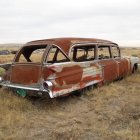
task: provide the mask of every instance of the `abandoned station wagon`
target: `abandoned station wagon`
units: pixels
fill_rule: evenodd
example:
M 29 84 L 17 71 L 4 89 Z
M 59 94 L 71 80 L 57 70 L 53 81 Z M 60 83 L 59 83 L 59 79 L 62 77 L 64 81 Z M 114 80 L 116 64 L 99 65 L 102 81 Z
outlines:
M 137 57 L 121 57 L 120 50 L 117 44 L 110 41 L 103 40 L 99 39 L 77 38 L 56 38 L 54 39 L 38 40 L 30 42 L 26 44 L 19 50 L 14 59 L 12 65 L 6 64 L 0 65 L 7 70 L 5 75 L 2 77 L 0 77 L 0 85 L 11 88 L 19 94 L 23 96 L 27 95 L 31 96 L 38 95 L 48 95 L 52 98 L 65 95 L 73 91 L 80 90 L 91 85 L 104 83 L 113 81 L 113 80 L 125 77 L 125 76 L 134 72 L 138 68 L 138 64 L 139 60 Z

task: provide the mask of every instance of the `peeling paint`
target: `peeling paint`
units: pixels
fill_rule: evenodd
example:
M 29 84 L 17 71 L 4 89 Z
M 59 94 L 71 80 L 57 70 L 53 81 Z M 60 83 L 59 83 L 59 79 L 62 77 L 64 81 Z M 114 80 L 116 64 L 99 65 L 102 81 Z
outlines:
M 22 94 L 22 93 L 18 91 L 25 91 L 27 88 L 27 91 L 35 91 L 35 93 L 31 92 L 27 93 L 27 94 L 32 96 L 33 94 L 38 93 L 39 95 L 43 95 L 39 93 L 49 94 L 51 98 L 62 96 L 76 90 L 79 90 L 91 85 L 103 83 L 112 81 L 125 76 L 131 73 L 135 65 L 139 63 L 139 59 L 136 57 L 121 57 L 119 48 L 117 44 L 110 41 L 103 40 L 99 39 L 65 38 L 56 38 L 58 39 L 39 40 L 30 42 L 24 45 L 19 51 L 16 55 L 14 59 L 12 64 L 8 67 L 7 72 L 2 78 L 0 85 L 16 89 L 20 89 L 17 91 Z M 42 56 L 41 62 L 31 62 L 31 56 L 33 51 L 41 48 L 45 49 Z M 71 53 L 72 49 L 71 48 L 77 47 L 77 43 L 79 48 L 83 48 L 80 50 L 85 50 L 84 54 L 82 51 L 77 53 L 80 55 L 78 60 L 79 62 L 75 61 L 74 57 Z M 99 58 L 98 52 L 100 48 L 102 51 L 104 47 L 108 47 L 110 51 L 108 52 L 111 56 L 106 56 L 103 58 Z M 54 55 L 50 63 L 47 59 L 50 54 L 50 49 L 55 47 L 56 51 L 53 55 Z M 111 50 L 112 46 L 117 48 L 118 52 L 118 56 L 113 57 Z M 93 57 L 92 59 L 88 59 L 82 60 L 85 56 L 88 57 L 88 53 L 92 53 L 90 52 L 94 50 Z M 22 54 L 27 62 L 19 62 L 20 57 Z M 58 60 L 57 56 L 60 52 L 62 59 Z M 0 65 L 1 66 L 7 68 L 7 65 Z M 49 81 L 45 83 L 46 88 L 43 84 L 45 81 Z M 77 55 L 76 51 L 73 55 Z M 51 83 L 48 86 L 47 83 Z M 84 57 L 82 58 L 82 53 Z

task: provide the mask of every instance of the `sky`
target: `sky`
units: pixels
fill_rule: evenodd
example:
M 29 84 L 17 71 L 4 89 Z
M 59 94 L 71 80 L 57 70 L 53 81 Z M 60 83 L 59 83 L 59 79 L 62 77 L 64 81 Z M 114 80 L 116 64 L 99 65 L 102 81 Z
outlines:
M 0 43 L 25 43 L 32 40 L 41 39 L 61 37 L 81 37 L 98 38 L 103 39 L 110 40 L 119 44 L 123 46 L 136 46 L 140 47 L 140 0 L 79 0 L 0 0 Z

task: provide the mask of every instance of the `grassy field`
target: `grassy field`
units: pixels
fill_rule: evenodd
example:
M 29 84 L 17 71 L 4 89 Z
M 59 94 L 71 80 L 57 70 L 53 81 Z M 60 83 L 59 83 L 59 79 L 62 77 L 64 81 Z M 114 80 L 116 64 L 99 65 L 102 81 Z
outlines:
M 140 72 L 140 68 L 137 73 L 129 76 L 120 81 L 114 82 L 108 85 L 99 88 L 95 88 L 91 90 L 87 91 L 79 97 L 73 95 L 63 98 L 52 99 L 32 98 L 25 98 L 19 97 L 9 91 L 5 89 L 0 89 L 0 139 L 5 140 L 23 140 L 27 139 L 34 140 L 44 139 L 45 140 L 79 140 L 117 140 L 139 140 L 140 136 Z M 134 52 L 130 50 L 129 51 L 124 49 L 122 53 L 127 54 L 135 55 L 139 56 L 139 51 L 138 50 Z
M 121 52 L 122 56 L 126 56 L 124 55 L 131 56 L 135 56 L 140 57 L 140 48 L 133 48 L 127 47 L 123 47 L 122 49 L 121 47 Z

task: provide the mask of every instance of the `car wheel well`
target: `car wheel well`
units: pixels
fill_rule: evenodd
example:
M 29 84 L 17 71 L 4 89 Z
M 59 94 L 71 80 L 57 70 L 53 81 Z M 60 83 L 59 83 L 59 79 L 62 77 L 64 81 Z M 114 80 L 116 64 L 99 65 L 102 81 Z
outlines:
M 133 67 L 132 73 L 135 73 L 136 72 L 138 68 L 138 64 L 136 62 Z

